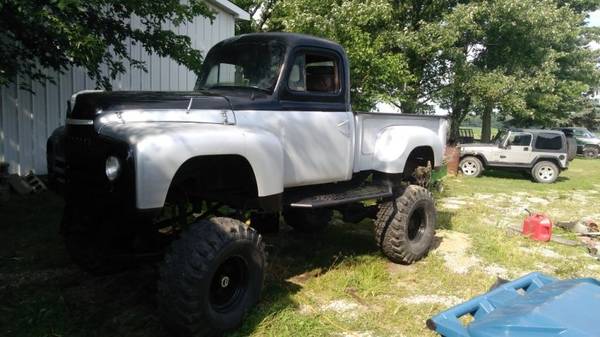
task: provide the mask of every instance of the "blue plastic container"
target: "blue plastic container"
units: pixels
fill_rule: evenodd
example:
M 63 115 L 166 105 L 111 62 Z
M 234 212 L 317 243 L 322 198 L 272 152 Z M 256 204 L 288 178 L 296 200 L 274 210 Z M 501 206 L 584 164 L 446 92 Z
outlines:
M 427 323 L 428 327 L 446 337 L 600 337 L 600 281 L 590 278 L 567 280 L 560 280 L 538 273 L 532 273 L 516 280 L 501 285 L 497 288 L 432 317 Z M 471 322 L 465 325 L 459 319 L 467 314 L 472 316 Z

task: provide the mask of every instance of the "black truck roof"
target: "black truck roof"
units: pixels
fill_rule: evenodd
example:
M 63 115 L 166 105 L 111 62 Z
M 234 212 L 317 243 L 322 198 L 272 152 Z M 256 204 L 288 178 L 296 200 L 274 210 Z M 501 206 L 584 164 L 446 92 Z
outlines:
M 292 48 L 299 46 L 318 47 L 335 50 L 345 56 L 345 52 L 342 46 L 337 43 L 326 39 L 308 35 L 296 33 L 274 32 L 268 33 L 253 33 L 236 36 L 219 42 L 216 46 L 223 45 L 235 42 L 249 42 L 278 41 Z

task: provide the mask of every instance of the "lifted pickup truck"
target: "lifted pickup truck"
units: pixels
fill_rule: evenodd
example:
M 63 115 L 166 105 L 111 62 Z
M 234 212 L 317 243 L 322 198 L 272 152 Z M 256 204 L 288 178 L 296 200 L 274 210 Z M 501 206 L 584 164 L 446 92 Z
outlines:
M 379 200 L 379 209 L 375 221 L 375 238 L 384 255 L 394 262 L 410 264 L 426 255 L 434 237 L 436 214 L 431 193 L 418 182 L 415 172 L 441 166 L 447 127 L 446 119 L 430 116 L 351 112 L 348 59 L 342 47 L 330 41 L 298 34 L 270 33 L 238 36 L 218 43 L 207 55 L 194 92 L 83 92 L 73 95 L 65 127 L 57 130 L 48 143 L 49 173 L 53 180 L 64 183 L 66 203 L 62 227 L 68 249 L 73 259 L 85 269 L 98 273 L 111 271 L 130 255 L 138 253 L 155 233 L 172 233 L 175 237 L 161 267 L 157 300 L 165 323 L 178 335 L 210 336 L 228 331 L 240 325 L 244 315 L 259 299 L 264 279 L 265 255 L 260 229 L 277 228 L 281 214 L 286 223 L 300 231 L 315 231 L 328 224 L 333 211 L 368 200 Z
M 551 183 L 555 182 L 561 171 L 567 169 L 569 159 L 566 138 L 564 132 L 542 129 L 516 129 L 501 132 L 496 136 L 494 144 L 465 144 L 460 146 L 460 160 L 459 167 L 464 176 L 476 177 L 482 174 L 485 168 L 489 168 L 509 170 L 519 170 L 530 173 L 534 180 L 540 183 Z

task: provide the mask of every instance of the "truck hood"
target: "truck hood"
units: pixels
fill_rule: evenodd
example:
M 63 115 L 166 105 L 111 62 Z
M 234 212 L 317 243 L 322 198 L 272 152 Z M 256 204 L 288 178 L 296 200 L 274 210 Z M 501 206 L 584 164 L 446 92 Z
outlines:
M 71 108 L 67 115 L 69 120 L 98 120 L 103 124 L 114 122 L 134 122 L 170 121 L 220 123 L 231 124 L 231 120 L 235 120 L 229 101 L 224 96 L 203 92 L 160 92 L 138 91 L 118 91 L 114 92 L 98 91 L 83 91 L 73 95 L 71 99 Z M 228 116 L 230 121 L 226 123 Z

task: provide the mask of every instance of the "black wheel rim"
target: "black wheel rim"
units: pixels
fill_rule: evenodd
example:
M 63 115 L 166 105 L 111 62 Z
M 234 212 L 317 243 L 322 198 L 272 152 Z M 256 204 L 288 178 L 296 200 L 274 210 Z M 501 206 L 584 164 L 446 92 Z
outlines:
M 425 211 L 423 207 L 419 207 L 414 210 L 410 216 L 409 220 L 408 229 L 408 239 L 413 242 L 419 241 L 423 235 L 425 231 L 426 227 L 426 220 Z
M 234 256 L 227 259 L 219 266 L 212 279 L 210 287 L 210 293 L 209 297 L 212 308 L 216 311 L 222 313 L 229 312 L 237 306 L 243 297 L 246 291 L 248 278 L 248 269 L 244 260 L 238 256 Z

